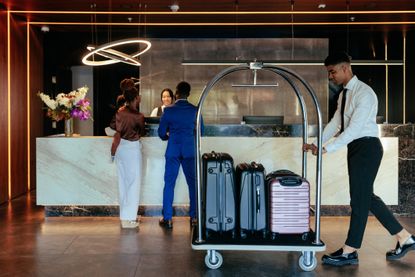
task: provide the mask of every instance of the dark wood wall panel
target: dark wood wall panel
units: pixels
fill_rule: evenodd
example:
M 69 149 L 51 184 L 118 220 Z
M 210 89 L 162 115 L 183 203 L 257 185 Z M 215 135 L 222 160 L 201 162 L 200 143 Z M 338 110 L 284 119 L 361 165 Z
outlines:
M 26 75 L 26 23 L 18 21 L 11 18 L 11 45 L 10 49 L 11 59 L 11 105 L 10 109 L 11 119 L 10 133 L 11 139 L 11 197 L 14 198 L 27 192 L 27 168 L 28 170 L 27 161 L 27 98 L 26 94 L 27 88 Z
M 415 46 L 415 31 L 411 31 L 407 33 L 407 45 L 406 47 L 407 51 L 406 62 L 407 60 L 406 79 L 406 85 L 407 83 L 406 92 L 406 123 L 410 122 L 415 123 L 415 84 L 414 78 L 415 74 L 415 54 L 413 50 Z
M 0 12 L 0 79 L 0 160 L 1 158 L 0 167 L 0 204 L 5 202 L 8 198 L 8 175 L 7 152 L 7 16 L 5 12 Z
M 36 28 L 32 28 L 30 32 L 30 105 L 31 109 L 30 116 L 30 179 L 31 189 L 36 189 L 36 137 L 43 137 L 43 112 L 42 108 L 43 106 L 41 100 L 37 96 L 37 92 L 43 90 L 43 34 L 39 32 Z

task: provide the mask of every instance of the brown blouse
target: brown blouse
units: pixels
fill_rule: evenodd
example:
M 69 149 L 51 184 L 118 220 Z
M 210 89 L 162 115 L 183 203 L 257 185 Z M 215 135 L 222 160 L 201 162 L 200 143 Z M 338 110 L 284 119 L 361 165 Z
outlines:
M 136 141 L 140 139 L 140 137 L 144 135 L 145 131 L 144 119 L 144 115 L 137 111 L 129 109 L 128 106 L 123 106 L 117 111 L 116 115 L 115 124 L 111 121 L 111 125 L 116 125 L 110 127 L 114 129 L 120 134 L 121 138 L 127 140 L 132 141 Z

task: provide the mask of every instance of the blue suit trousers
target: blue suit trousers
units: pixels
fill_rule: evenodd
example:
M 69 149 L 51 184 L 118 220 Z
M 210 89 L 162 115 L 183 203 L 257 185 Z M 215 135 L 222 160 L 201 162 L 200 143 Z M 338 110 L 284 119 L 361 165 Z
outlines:
M 180 166 L 181 164 L 185 176 L 189 191 L 190 204 L 189 215 L 192 218 L 196 217 L 196 200 L 195 189 L 196 181 L 195 158 L 169 157 L 166 156 L 165 172 L 164 179 L 165 183 L 163 193 L 163 216 L 165 220 L 170 220 L 173 215 L 173 208 L 174 190 Z

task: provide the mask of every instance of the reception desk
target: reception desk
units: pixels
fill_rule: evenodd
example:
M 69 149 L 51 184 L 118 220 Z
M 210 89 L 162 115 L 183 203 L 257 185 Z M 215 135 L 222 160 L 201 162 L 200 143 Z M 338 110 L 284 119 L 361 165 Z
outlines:
M 110 161 L 110 149 L 112 138 L 108 137 L 66 137 L 54 136 L 37 138 L 37 203 L 48 207 L 107 206 L 118 206 L 118 191 L 116 165 Z M 288 169 L 301 173 L 302 138 L 298 137 L 284 136 L 289 133 L 279 132 L 279 136 L 243 136 L 208 136 L 202 138 L 202 152 L 209 152 L 213 150 L 220 152 L 227 152 L 233 156 L 235 165 L 241 162 L 257 161 L 263 164 L 267 172 L 277 169 Z M 162 201 L 164 165 L 165 167 L 164 154 L 167 143 L 154 136 L 141 138 L 143 159 L 143 170 L 140 205 L 148 209 L 154 208 L 160 210 Z M 323 156 L 322 205 L 349 205 L 349 199 L 346 154 L 346 147 L 334 153 L 328 153 Z M 384 149 L 384 154 L 382 162 L 375 184 L 375 193 L 384 199 L 385 203 L 389 205 L 398 205 L 398 138 L 392 137 L 381 138 Z M 176 187 L 174 203 L 176 207 L 185 207 L 188 203 L 188 193 L 184 175 L 180 169 Z M 315 187 L 315 157 L 309 154 L 307 160 L 307 177 L 312 185 L 312 203 L 314 203 Z M 212 131 L 207 128 L 207 133 Z

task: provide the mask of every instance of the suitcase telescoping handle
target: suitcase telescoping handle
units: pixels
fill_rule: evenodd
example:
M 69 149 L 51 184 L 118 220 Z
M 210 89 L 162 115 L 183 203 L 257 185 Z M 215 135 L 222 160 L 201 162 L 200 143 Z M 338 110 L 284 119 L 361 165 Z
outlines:
M 301 185 L 303 181 L 301 177 L 297 176 L 283 176 L 278 178 L 282 186 L 297 186 Z
M 257 204 L 256 202 L 257 206 L 256 204 L 257 209 L 256 210 L 257 214 L 261 213 L 260 212 L 260 201 L 261 203 L 260 198 L 260 188 L 258 185 L 256 188 L 256 200 Z
M 260 178 L 258 174 L 252 174 L 253 177 L 255 181 L 254 184 L 255 184 L 255 188 L 254 190 L 256 198 L 256 213 L 259 214 L 260 212 L 261 207 L 260 194 Z M 252 169 L 256 171 L 262 171 L 264 170 L 262 164 L 259 164 L 254 161 L 252 161 L 251 164 Z
M 259 174 L 255 173 L 252 173 L 252 185 L 253 193 L 255 198 L 256 206 L 256 213 L 258 214 L 260 213 L 261 205 L 260 191 L 261 181 Z M 255 162 L 251 163 L 254 164 L 254 163 Z

